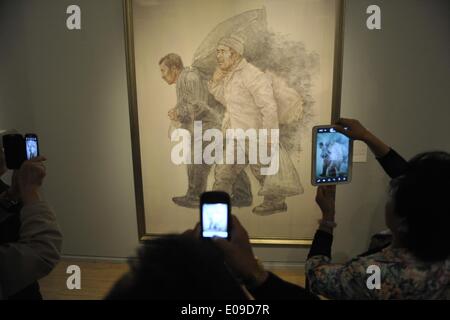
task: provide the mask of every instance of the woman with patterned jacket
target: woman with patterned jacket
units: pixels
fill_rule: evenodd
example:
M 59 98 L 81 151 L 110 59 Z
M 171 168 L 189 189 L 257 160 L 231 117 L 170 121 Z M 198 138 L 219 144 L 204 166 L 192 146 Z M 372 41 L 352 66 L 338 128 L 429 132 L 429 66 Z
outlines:
M 450 178 L 450 154 L 443 152 L 430 152 L 419 154 L 407 162 L 392 149 L 387 146 L 367 130 L 356 120 L 342 119 L 337 129 L 351 138 L 364 141 L 370 148 L 384 169 L 392 179 L 390 183 L 390 198 L 386 204 L 385 215 L 386 224 L 392 235 L 392 242 L 379 248 L 375 248 L 343 264 L 335 264 L 331 262 L 331 248 L 332 244 L 335 212 L 335 186 L 318 188 L 316 200 L 321 209 L 323 216 L 313 242 L 306 265 L 307 278 L 311 289 L 314 293 L 333 299 L 450 299 L 450 234 L 447 229 L 450 224 L 450 203 L 447 199 L 450 189 L 448 182 Z M 368 266 L 373 266 L 380 271 L 380 283 L 368 285 Z

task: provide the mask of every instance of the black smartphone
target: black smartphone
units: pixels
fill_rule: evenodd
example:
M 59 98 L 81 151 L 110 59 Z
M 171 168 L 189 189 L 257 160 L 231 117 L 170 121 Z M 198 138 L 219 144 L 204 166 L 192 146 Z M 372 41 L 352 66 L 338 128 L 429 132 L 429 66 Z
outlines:
M 352 169 L 353 140 L 338 131 L 331 125 L 326 125 L 322 126 L 317 126 L 313 128 L 312 139 L 313 143 L 312 148 L 312 160 L 311 181 L 312 185 L 332 185 L 349 183 L 351 181 Z
M 230 198 L 227 193 L 218 191 L 204 192 L 200 198 L 200 233 L 202 238 L 211 238 L 216 237 L 230 240 L 231 219 L 230 202 Z
M 30 133 L 25 135 L 25 137 L 26 159 L 29 160 L 35 158 L 39 156 L 39 149 L 38 138 L 36 134 L 32 134 Z
M 19 169 L 22 164 L 26 159 L 25 140 L 21 134 L 8 134 L 3 136 L 3 145 L 6 165 L 8 169 L 15 170 Z

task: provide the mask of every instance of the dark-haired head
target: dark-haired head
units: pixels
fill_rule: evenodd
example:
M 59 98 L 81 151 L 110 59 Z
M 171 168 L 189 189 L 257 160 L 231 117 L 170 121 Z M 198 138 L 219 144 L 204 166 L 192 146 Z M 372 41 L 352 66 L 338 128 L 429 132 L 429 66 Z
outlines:
M 173 53 L 170 53 L 160 59 L 159 64 L 160 69 L 162 78 L 170 85 L 175 84 L 177 80 L 179 75 L 184 67 L 181 57 L 177 54 Z
M 405 174 L 391 181 L 391 198 L 386 207 L 386 221 L 388 226 L 399 239 L 403 245 L 413 253 L 419 259 L 430 262 L 444 260 L 450 256 L 450 154 L 445 152 L 428 152 L 417 155 L 408 162 L 408 169 Z
M 138 261 L 132 265 L 131 271 L 117 283 L 107 297 L 107 299 L 200 299 L 246 299 L 246 295 L 239 284 L 226 267 L 221 251 L 216 248 L 212 242 L 196 239 L 190 236 L 182 235 L 170 235 L 145 242 L 138 252 Z

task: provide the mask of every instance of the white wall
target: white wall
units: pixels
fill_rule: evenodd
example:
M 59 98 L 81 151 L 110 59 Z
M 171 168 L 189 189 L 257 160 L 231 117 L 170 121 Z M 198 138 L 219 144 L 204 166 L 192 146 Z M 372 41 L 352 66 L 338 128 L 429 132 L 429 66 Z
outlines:
M 0 6 L 1 45 L 0 56 L 0 127 L 11 124 L 25 130 L 30 127 L 40 135 L 42 151 L 48 156 L 48 178 L 46 182 L 46 194 L 56 211 L 65 236 L 64 254 L 112 257 L 125 257 L 132 254 L 138 242 L 135 210 L 123 35 L 122 5 L 120 0 L 38 0 L 6 0 Z M 447 122 L 450 118 L 449 67 L 450 46 L 449 3 L 445 0 L 422 1 L 418 0 L 378 1 L 352 0 L 347 2 L 342 109 L 342 116 L 357 118 L 407 157 L 424 150 L 435 149 L 450 150 Z M 355 164 L 353 183 L 338 188 L 337 203 L 337 228 L 334 247 L 335 257 L 340 261 L 363 250 L 367 245 L 370 234 L 383 228 L 383 212 L 388 180 L 371 155 L 367 163 Z M 263 247 L 256 249 L 257 256 L 266 261 L 303 261 L 308 249 Z M 82 9 L 82 30 L 70 32 L 65 28 L 65 8 L 70 4 L 78 4 Z M 366 9 L 369 4 L 379 4 L 382 9 L 382 31 L 370 31 L 365 28 Z

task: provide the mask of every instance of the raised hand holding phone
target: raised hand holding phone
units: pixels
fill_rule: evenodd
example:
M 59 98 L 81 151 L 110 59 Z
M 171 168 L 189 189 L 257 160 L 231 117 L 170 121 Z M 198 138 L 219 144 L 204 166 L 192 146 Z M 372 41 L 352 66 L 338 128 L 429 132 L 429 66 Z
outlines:
M 39 149 L 38 138 L 36 134 L 26 134 L 24 138 L 22 135 L 17 133 L 11 134 L 5 134 L 2 138 L 2 143 L 4 151 L 6 166 L 9 169 L 14 170 L 18 170 L 21 166 L 24 161 L 29 160 L 35 158 L 39 156 Z
M 246 284 L 251 287 L 256 287 L 262 284 L 268 278 L 268 273 L 258 261 L 258 260 L 254 255 L 248 234 L 237 218 L 233 215 L 231 219 L 232 227 L 230 241 L 227 241 L 223 239 L 214 239 L 215 244 L 223 251 L 227 264 L 237 276 L 243 279 Z

